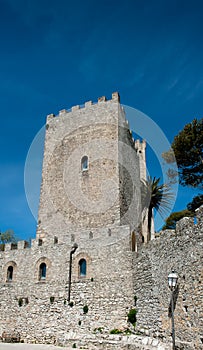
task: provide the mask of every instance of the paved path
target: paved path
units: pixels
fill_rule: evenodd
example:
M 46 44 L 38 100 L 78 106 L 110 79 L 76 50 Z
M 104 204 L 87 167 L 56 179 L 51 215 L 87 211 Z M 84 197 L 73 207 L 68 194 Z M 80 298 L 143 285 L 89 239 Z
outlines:
M 18 343 L 12 343 L 14 344 L 6 343 L 0 343 L 0 350 L 70 350 L 70 349 L 72 350 L 72 347 L 61 347 L 50 345 L 36 344 Z

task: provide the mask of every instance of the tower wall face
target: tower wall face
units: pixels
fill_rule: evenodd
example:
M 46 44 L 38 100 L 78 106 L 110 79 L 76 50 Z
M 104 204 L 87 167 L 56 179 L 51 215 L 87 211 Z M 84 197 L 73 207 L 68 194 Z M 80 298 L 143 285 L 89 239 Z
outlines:
M 129 224 L 133 221 L 135 227 L 138 223 L 140 198 L 139 167 L 138 158 L 126 124 L 126 120 L 118 99 L 107 101 L 103 100 L 96 104 L 87 103 L 84 108 L 74 107 L 71 112 L 61 111 L 58 117 L 49 116 L 47 120 L 44 156 L 37 236 L 43 238 L 56 235 L 62 239 L 68 233 L 82 229 L 112 225 Z M 85 156 L 88 160 L 87 169 L 82 169 L 82 160 Z

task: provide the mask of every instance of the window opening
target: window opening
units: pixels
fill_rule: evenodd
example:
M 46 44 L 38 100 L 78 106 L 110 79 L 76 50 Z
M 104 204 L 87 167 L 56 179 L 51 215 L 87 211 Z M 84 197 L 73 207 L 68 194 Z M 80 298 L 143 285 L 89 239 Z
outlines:
M 13 266 L 9 266 L 7 270 L 7 281 L 12 281 L 13 279 Z
M 87 156 L 83 156 L 82 160 L 81 161 L 81 170 L 84 171 L 88 170 L 88 157 Z
M 11 243 L 11 250 L 13 250 L 17 249 L 17 243 Z
M 40 265 L 39 272 L 39 279 L 41 280 L 45 280 L 46 278 L 46 264 L 45 263 L 41 263 Z
M 135 252 L 136 248 L 136 241 L 135 232 L 132 232 L 132 251 Z
M 86 275 L 86 260 L 85 259 L 81 259 L 79 262 L 79 273 L 81 277 L 87 276 Z

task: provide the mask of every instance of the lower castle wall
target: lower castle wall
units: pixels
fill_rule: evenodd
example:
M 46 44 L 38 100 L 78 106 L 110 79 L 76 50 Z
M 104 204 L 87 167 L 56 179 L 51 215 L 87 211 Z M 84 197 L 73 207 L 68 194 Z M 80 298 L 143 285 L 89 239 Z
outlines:
M 9 246 L 6 246 L 6 251 L 1 253 L 0 258 L 1 267 L 0 302 L 0 335 L 4 332 L 19 333 L 21 338 L 28 342 L 38 342 L 57 343 L 59 338 L 65 338 L 71 332 L 87 334 L 96 331 L 95 329 L 100 328 L 109 333 L 111 329 L 117 328 L 121 329 L 126 327 L 127 314 L 133 303 L 132 253 L 130 249 L 130 232 L 127 226 L 102 229 L 92 232 L 85 232 L 79 237 L 74 237 L 79 247 L 73 256 L 71 300 L 73 307 L 67 302 L 68 290 L 69 257 L 73 242 L 53 244 L 46 242 L 40 247 L 34 240 L 30 249 L 14 250 L 9 250 Z M 84 257 L 87 261 L 87 277 L 78 277 L 78 261 Z M 46 261 L 47 267 L 46 281 L 38 281 L 38 269 L 40 261 Z M 12 260 L 16 265 L 12 282 L 6 282 L 6 268 Z M 88 313 L 84 315 L 83 308 L 86 304 L 88 308 Z
M 147 330 L 149 334 L 162 337 L 167 339 L 171 339 L 171 319 L 169 316 L 169 309 L 171 294 L 168 284 L 167 277 L 173 268 L 179 275 L 178 285 L 178 289 L 176 294 L 175 319 L 176 341 L 182 345 L 182 349 L 203 349 L 203 224 L 202 220 L 203 214 L 203 206 L 197 213 L 197 218 L 198 222 L 195 226 L 192 218 L 183 218 L 177 225 L 176 231 L 163 231 L 159 237 L 145 245 L 134 259 L 134 288 L 137 299 L 136 307 L 138 311 L 137 316 L 137 329 L 143 331 Z
M 176 341 L 180 349 L 203 349 L 203 207 L 197 213 L 198 222 L 195 226 L 191 218 L 184 218 L 177 225 L 176 231 L 164 231 L 159 237 L 145 245 L 137 253 L 131 251 L 130 232 L 127 226 L 103 228 L 92 232 L 88 231 L 77 233 L 67 239 L 67 243 L 59 241 L 57 245 L 46 241 L 42 246 L 38 246 L 37 241 L 32 241 L 32 248 L 22 249 L 23 243 L 19 243 L 17 250 L 10 250 L 7 244 L 5 252 L 0 252 L 0 335 L 4 332 L 19 332 L 22 339 L 28 342 L 62 343 L 69 340 L 81 338 L 81 334 L 90 335 L 100 332 L 107 334 L 113 329 L 124 329 L 128 327 L 127 316 L 130 308 L 135 307 L 138 311 L 135 332 L 139 332 L 161 339 L 165 342 L 171 340 L 171 320 L 169 316 L 170 295 L 167 278 L 173 267 L 179 275 L 178 290 L 176 294 L 175 322 L 176 336 Z M 73 257 L 71 300 L 73 304 L 72 308 L 67 301 L 68 289 L 69 255 L 74 242 L 79 246 Z M 39 263 L 45 260 L 47 264 L 47 276 L 46 281 L 39 281 L 38 276 Z M 83 278 L 78 276 L 78 264 L 81 258 L 85 258 L 87 262 L 87 277 Z M 13 282 L 6 282 L 6 268 L 10 262 L 16 263 Z M 88 313 L 84 315 L 83 308 L 86 304 L 89 308 Z M 134 306 L 134 295 L 137 299 L 136 306 Z M 20 300 L 23 306 L 18 306 Z

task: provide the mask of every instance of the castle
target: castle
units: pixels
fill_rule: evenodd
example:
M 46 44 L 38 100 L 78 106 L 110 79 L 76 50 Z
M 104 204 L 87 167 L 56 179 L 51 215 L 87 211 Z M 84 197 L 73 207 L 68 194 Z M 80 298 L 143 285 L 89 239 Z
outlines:
M 203 349 L 203 232 L 202 207 L 197 212 L 197 224 L 190 218 L 184 218 L 177 225 L 176 231 L 167 231 L 146 244 L 146 232 L 142 224 L 140 180 L 146 177 L 145 150 L 146 143 L 133 140 L 118 93 L 113 93 L 111 101 L 103 97 L 98 99 L 98 103 L 87 102 L 84 107 L 74 106 L 71 111 L 61 110 L 58 116 L 48 115 L 47 120 L 38 221 L 36 239 L 32 240 L 30 248 L 25 240 L 15 244 L 6 244 L 4 251 L 0 251 L 0 334 L 4 338 L 6 334 L 18 334 L 20 341 L 42 343 L 63 344 L 81 344 L 82 337 L 86 337 L 83 345 L 87 345 L 94 339 L 97 349 L 169 349 L 166 342 L 170 341 L 171 321 L 169 316 L 170 292 L 167 285 L 167 275 L 174 267 L 179 276 L 179 281 L 175 312 L 177 341 L 181 349 Z M 124 332 L 130 325 L 128 321 L 128 314 L 131 309 L 137 309 L 136 335 L 123 339 L 109 336 L 110 331 L 117 329 Z M 97 343 L 97 336 L 104 340 Z

